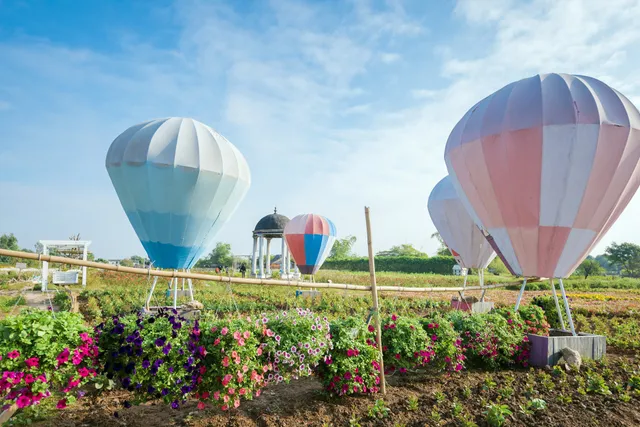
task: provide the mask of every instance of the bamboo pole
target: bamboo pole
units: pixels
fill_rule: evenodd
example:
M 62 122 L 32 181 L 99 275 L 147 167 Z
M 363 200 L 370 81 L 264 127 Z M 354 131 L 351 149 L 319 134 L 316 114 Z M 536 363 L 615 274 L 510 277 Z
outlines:
M 291 281 L 267 279 L 261 279 L 241 278 L 225 276 L 186 272 L 163 270 L 146 269 L 107 264 L 48 255 L 0 249 L 0 255 L 58 263 L 84 266 L 106 270 L 142 275 L 172 278 L 189 278 L 199 280 L 236 283 L 240 284 L 273 285 L 295 287 L 348 289 L 366 291 L 370 290 L 370 286 L 364 286 L 347 284 L 325 283 L 311 283 L 295 281 Z
M 208 281 L 226 282 L 240 284 L 278 286 L 312 288 L 337 289 L 360 291 L 371 291 L 371 286 L 365 286 L 349 284 L 325 283 L 313 283 L 294 281 L 244 278 L 197 273 L 135 268 L 74 259 L 12 250 L 0 249 L 0 256 L 6 256 L 82 266 L 126 273 L 156 277 L 177 278 L 183 278 Z M 377 286 L 377 292 L 406 292 L 410 293 L 455 292 L 462 291 L 462 287 L 411 287 L 389 286 Z M 510 283 L 481 286 L 467 286 L 465 290 L 480 290 L 502 288 L 521 282 L 508 282 Z
M 427 288 L 411 287 L 389 286 L 377 286 L 377 291 L 392 292 L 410 292 L 414 293 L 439 292 L 459 292 L 463 290 L 467 291 L 476 290 L 480 290 L 502 288 L 516 284 L 520 284 L 520 282 L 510 282 L 508 283 L 491 285 L 481 286 L 467 286 L 466 288 L 460 287 L 431 287 Z
M 384 396 L 386 393 L 386 383 L 384 371 L 384 367 L 382 347 L 381 332 L 380 318 L 378 296 L 376 284 L 375 267 L 375 263 L 372 245 L 372 238 L 369 207 L 365 207 L 365 213 L 367 237 L 369 264 L 371 284 L 371 289 L 375 319 L 376 339 L 379 352 L 380 373 L 381 383 L 381 391 Z

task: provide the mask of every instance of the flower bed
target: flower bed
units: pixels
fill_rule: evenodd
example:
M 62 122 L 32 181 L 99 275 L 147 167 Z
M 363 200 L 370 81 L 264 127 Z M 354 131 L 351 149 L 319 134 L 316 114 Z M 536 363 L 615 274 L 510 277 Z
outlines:
M 242 401 L 258 397 L 265 386 L 317 374 L 328 393 L 340 396 L 350 394 L 375 393 L 379 390 L 381 378 L 379 358 L 373 326 L 356 317 L 330 322 L 305 308 L 291 311 L 260 315 L 256 318 L 222 319 L 204 316 L 200 321 L 190 322 L 169 309 L 153 315 L 131 314 L 112 317 L 95 328 L 93 337 L 82 323 L 81 316 L 65 313 L 29 312 L 0 322 L 0 333 L 7 337 L 0 346 L 4 405 L 27 407 L 54 393 L 60 394 L 59 407 L 64 407 L 82 393 L 77 390 L 95 377 L 97 386 L 112 381 L 117 387 L 131 391 L 133 398 L 125 406 L 160 398 L 176 409 L 188 399 L 197 398 L 201 410 L 209 402 L 225 410 L 238 407 Z M 492 368 L 527 364 L 529 347 L 527 333 L 548 334 L 548 325 L 541 309 L 531 305 L 517 312 L 503 309 L 487 314 L 470 314 L 457 311 L 420 318 L 395 314 L 382 320 L 383 359 L 388 372 L 404 373 L 413 368 L 428 369 L 435 373 L 460 371 L 467 365 Z

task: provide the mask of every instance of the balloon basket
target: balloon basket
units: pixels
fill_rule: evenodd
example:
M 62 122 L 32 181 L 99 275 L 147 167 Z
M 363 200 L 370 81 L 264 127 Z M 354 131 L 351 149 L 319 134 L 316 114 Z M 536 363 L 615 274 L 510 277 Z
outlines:
M 460 299 L 454 296 L 451 301 L 451 307 L 454 309 L 474 313 L 487 313 L 491 311 L 494 307 L 494 302 L 479 301 L 476 297 L 464 297 L 464 299 Z
M 601 335 L 596 335 L 584 333 L 579 333 L 574 337 L 570 331 L 556 329 L 551 329 L 548 336 L 544 336 L 532 334 L 527 334 L 531 345 L 529 357 L 529 365 L 537 367 L 553 366 L 557 364 L 562 356 L 562 349 L 569 348 L 578 352 L 583 359 L 589 359 L 598 360 L 603 358 L 606 353 L 606 337 Z

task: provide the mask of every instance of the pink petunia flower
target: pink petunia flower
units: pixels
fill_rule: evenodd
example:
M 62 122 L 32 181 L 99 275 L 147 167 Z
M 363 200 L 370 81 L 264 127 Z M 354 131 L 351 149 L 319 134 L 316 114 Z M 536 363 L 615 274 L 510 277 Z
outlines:
M 36 357 L 32 357 L 25 360 L 25 364 L 29 367 L 38 367 L 39 361 L 40 360 Z

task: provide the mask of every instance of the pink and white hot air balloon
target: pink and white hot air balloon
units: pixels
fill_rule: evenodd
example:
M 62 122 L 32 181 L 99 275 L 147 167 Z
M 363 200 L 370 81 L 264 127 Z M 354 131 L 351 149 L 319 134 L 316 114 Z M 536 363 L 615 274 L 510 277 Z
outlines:
M 495 252 L 473 220 L 460 200 L 448 176 L 437 183 L 430 195 L 428 201 L 428 210 L 435 227 L 461 268 L 467 268 L 485 269 L 496 256 Z
M 432 220 L 439 234 L 460 266 L 466 269 L 463 288 L 460 296 L 464 297 L 464 289 L 466 289 L 469 268 L 476 268 L 478 272 L 480 286 L 484 286 L 484 270 L 495 257 L 496 253 L 481 231 L 475 223 L 460 200 L 448 175 L 437 183 L 430 194 L 427 206 Z M 453 307 L 473 310 L 473 306 L 468 304 L 464 301 L 460 301 L 456 299 L 452 301 Z M 484 291 L 480 301 L 484 303 Z
M 614 223 L 635 193 L 640 183 L 640 112 L 626 97 L 602 82 L 591 77 L 565 74 L 541 74 L 509 84 L 478 103 L 465 114 L 452 131 L 445 148 L 445 161 L 455 188 L 473 219 L 494 241 L 500 255 L 513 272 L 524 277 L 564 278 L 571 274 Z
M 478 103 L 457 123 L 448 140 L 445 151 L 445 160 L 454 186 L 475 222 L 491 235 L 506 260 L 516 274 L 526 277 L 564 278 L 570 275 L 619 216 L 640 185 L 640 113 L 626 97 L 594 78 L 562 74 L 543 74 L 511 83 Z

